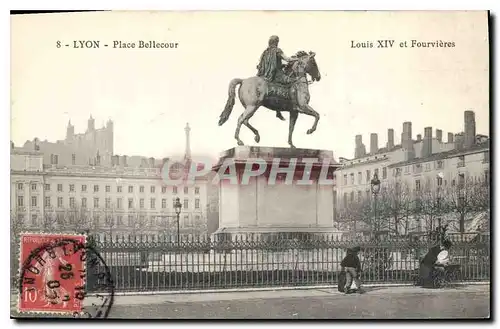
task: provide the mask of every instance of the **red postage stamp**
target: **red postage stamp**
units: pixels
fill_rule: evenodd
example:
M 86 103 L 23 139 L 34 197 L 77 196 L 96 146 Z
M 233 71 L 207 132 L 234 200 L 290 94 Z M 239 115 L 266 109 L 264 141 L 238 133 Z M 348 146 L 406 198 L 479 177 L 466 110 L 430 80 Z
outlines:
M 20 245 L 20 277 L 18 309 L 20 313 L 25 312 L 56 313 L 74 313 L 82 310 L 85 293 L 86 260 L 85 249 L 86 235 L 56 234 L 29 234 L 21 234 Z

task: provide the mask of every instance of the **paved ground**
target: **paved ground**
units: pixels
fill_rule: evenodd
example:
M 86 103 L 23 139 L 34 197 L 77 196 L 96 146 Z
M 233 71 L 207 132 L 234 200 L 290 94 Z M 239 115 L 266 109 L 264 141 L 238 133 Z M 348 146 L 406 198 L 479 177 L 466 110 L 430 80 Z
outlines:
M 489 286 L 470 286 L 458 289 L 433 290 L 411 287 L 389 288 L 367 288 L 366 293 L 359 295 L 344 295 L 332 289 L 316 290 L 297 290 L 186 295 L 138 296 L 116 297 L 116 301 L 110 313 L 109 318 L 119 318 L 210 319 L 343 319 L 376 318 L 380 319 L 465 318 L 484 318 L 490 315 Z M 152 299 L 157 301 L 150 305 Z
M 210 293 L 165 295 L 116 296 L 108 318 L 138 318 L 177 319 L 413 319 L 436 318 L 487 318 L 490 313 L 490 285 L 472 285 L 464 287 L 434 290 L 413 287 L 367 288 L 365 294 L 344 295 L 333 289 L 294 290 L 247 292 Z M 85 303 L 90 304 L 98 301 L 88 298 Z

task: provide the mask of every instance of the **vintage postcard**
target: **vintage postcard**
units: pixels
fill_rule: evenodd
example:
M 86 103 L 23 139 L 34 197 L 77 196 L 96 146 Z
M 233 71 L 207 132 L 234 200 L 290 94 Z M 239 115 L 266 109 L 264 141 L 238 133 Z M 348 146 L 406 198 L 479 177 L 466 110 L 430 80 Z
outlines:
M 125 319 L 490 319 L 490 97 L 490 16 L 485 11 L 110 11 L 11 15 L 11 129 L 10 152 L 11 318 L 52 317 Z

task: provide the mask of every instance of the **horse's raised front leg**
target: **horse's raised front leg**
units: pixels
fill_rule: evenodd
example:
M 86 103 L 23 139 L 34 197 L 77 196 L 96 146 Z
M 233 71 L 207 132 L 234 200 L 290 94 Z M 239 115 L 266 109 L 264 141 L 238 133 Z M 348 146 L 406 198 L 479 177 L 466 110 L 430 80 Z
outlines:
M 313 126 L 309 129 L 307 130 L 307 134 L 311 134 L 316 130 L 319 119 L 320 118 L 319 113 L 316 112 L 312 107 L 307 104 L 303 104 L 305 105 L 299 106 L 299 112 L 310 116 L 313 116 L 315 119 Z
M 241 146 L 245 144 L 240 140 L 239 135 L 241 127 L 242 123 L 243 124 L 251 118 L 257 109 L 259 107 L 257 107 L 253 105 L 247 105 L 244 112 L 242 113 L 238 119 L 237 126 L 235 132 L 235 136 L 234 136 L 237 141 L 238 145 L 239 145 Z M 248 122 L 244 125 L 248 126 Z
M 242 123 L 249 128 L 254 134 L 255 135 L 254 139 L 256 143 L 259 143 L 260 141 L 260 136 L 258 130 L 252 126 L 249 122 L 249 119 L 246 120 Z
M 293 110 L 288 113 L 290 113 L 289 122 L 289 127 L 288 144 L 289 144 L 291 148 L 295 148 L 292 141 L 292 137 L 298 115 L 299 112 L 297 110 Z

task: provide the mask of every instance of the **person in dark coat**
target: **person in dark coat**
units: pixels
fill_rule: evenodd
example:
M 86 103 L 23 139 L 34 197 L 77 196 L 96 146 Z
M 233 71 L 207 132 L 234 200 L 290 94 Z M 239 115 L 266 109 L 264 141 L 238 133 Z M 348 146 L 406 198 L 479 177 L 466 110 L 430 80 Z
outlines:
M 345 271 L 346 275 L 346 282 L 344 291 L 346 294 L 354 292 L 354 291 L 351 287 L 353 279 L 356 282 L 357 290 L 360 290 L 361 284 L 359 276 L 361 271 L 361 263 L 359 259 L 358 254 L 360 250 L 359 246 L 347 249 L 347 254 L 341 262 L 342 271 Z
M 421 262 L 419 271 L 420 283 L 421 286 L 427 288 L 433 288 L 433 273 L 436 262 L 438 259 L 438 255 L 444 250 L 448 250 L 451 246 L 451 242 L 447 240 L 437 245 L 430 248 L 428 252 L 424 257 Z

